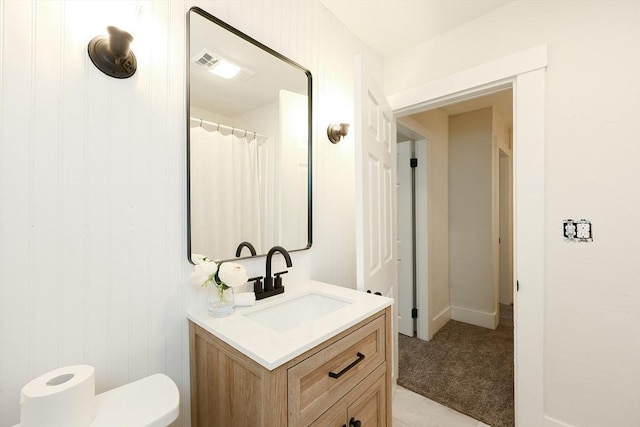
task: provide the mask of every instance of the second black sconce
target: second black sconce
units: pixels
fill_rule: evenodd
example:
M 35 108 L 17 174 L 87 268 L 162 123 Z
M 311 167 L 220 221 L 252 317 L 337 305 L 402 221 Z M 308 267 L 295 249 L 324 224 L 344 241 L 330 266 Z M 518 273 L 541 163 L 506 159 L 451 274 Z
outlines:
M 122 79 L 130 77 L 135 73 L 137 66 L 136 57 L 128 47 L 133 39 L 132 35 L 125 31 L 119 29 L 110 25 L 107 29 L 110 36 L 98 36 L 91 40 L 88 46 L 88 53 L 91 60 L 96 67 L 105 74 L 112 77 Z

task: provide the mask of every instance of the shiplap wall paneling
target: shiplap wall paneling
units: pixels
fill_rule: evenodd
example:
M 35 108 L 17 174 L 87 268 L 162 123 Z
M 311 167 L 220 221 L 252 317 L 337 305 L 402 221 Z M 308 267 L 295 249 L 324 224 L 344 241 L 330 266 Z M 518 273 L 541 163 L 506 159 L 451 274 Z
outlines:
M 0 2 L 0 426 L 19 422 L 19 389 L 34 377 L 61 366 L 84 363 L 96 367 L 96 389 L 99 393 L 160 371 L 167 374 L 179 385 L 182 413 L 174 425 L 189 426 L 189 372 L 186 309 L 204 295 L 187 280 L 192 268 L 186 258 L 185 16 L 189 7 L 197 5 L 313 71 L 313 187 L 314 247 L 309 251 L 293 254 L 294 266 L 290 279 L 311 277 L 345 286 L 355 286 L 353 143 L 351 135 L 335 146 L 326 140 L 326 126 L 331 122 L 353 121 L 353 58 L 362 53 L 382 64 L 318 2 L 242 1 L 8 1 Z M 117 25 L 133 34 L 132 48 L 138 59 L 138 70 L 131 79 L 111 79 L 95 68 L 86 54 L 88 41 L 106 31 L 106 25 Z M 264 258 L 244 263 L 253 275 L 264 273 Z

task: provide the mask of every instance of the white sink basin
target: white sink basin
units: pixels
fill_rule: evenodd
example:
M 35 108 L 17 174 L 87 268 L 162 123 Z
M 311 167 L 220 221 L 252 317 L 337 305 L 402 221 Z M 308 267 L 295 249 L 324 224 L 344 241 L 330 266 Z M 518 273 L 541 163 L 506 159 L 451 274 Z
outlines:
M 245 317 L 259 323 L 264 326 L 279 332 L 286 332 L 299 326 L 303 323 L 311 322 L 352 303 L 352 301 L 344 300 L 317 293 L 309 293 L 302 296 L 244 314 Z

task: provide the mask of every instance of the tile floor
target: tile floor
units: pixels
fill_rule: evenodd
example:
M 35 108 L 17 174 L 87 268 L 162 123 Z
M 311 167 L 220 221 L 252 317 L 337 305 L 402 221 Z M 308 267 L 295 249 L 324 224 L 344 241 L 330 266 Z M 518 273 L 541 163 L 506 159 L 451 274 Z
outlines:
M 393 398 L 393 427 L 490 427 L 488 425 L 428 399 L 405 388 L 397 386 Z

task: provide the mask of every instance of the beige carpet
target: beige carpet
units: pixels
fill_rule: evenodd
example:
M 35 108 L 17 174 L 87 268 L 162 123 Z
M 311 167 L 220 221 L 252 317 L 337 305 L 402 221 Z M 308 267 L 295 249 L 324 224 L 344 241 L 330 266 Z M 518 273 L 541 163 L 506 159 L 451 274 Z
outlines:
M 513 388 L 513 318 L 512 307 L 501 305 L 501 322 L 496 331 L 451 320 L 428 342 L 399 334 L 399 373 L 398 384 L 406 388 L 494 427 L 514 427 Z

